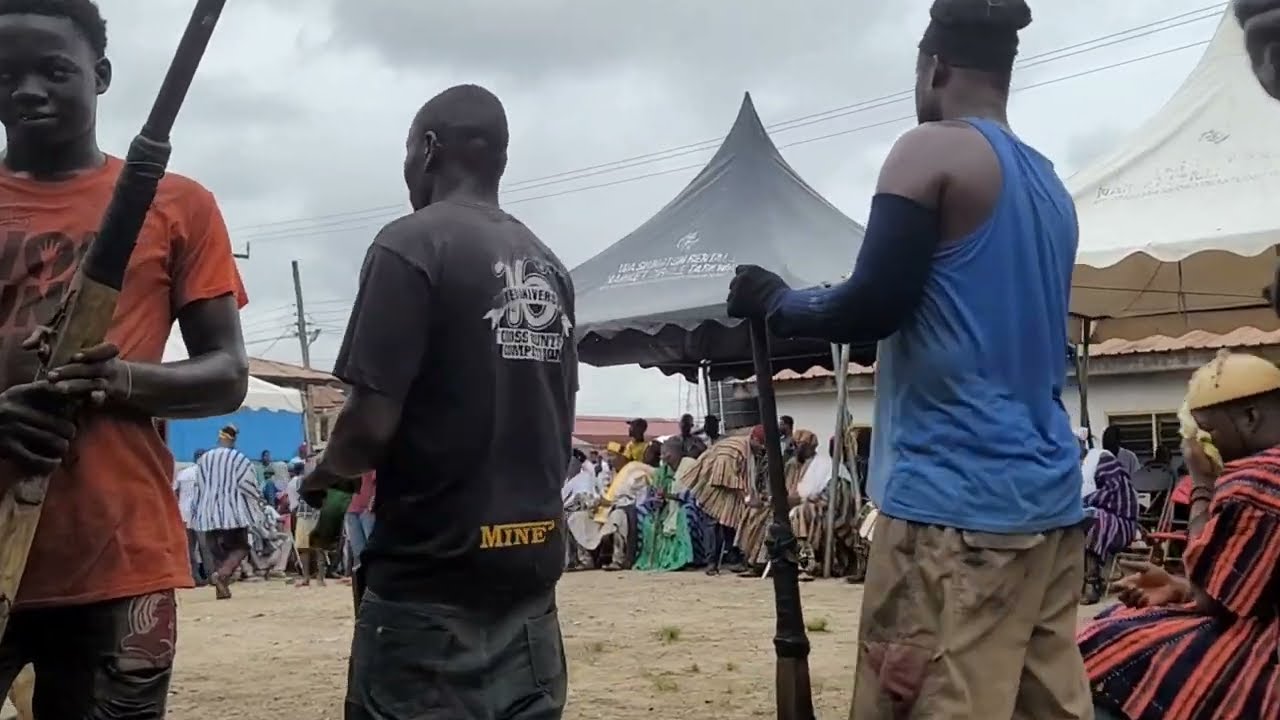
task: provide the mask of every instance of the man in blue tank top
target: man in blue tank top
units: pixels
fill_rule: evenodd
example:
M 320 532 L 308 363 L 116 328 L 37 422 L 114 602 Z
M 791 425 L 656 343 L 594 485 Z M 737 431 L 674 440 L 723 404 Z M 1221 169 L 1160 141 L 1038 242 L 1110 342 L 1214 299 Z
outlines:
M 1034 718 L 1038 720 L 1093 718 L 1092 702 L 1074 637 L 1083 578 L 1084 538 L 1078 449 L 1061 395 L 1065 379 L 1068 300 L 1078 232 L 1073 202 L 1050 162 L 1009 130 L 1006 109 L 1019 31 L 1032 21 L 1022 0 L 936 0 L 919 52 L 916 98 L 920 124 L 897 141 L 881 171 L 864 242 L 850 279 L 835 287 L 792 290 L 775 274 L 757 267 L 740 267 L 731 287 L 728 311 L 737 317 L 767 316 L 774 333 L 849 343 L 878 342 L 875 418 L 868 493 L 881 512 L 869 556 L 860 625 L 859 655 L 852 718 Z

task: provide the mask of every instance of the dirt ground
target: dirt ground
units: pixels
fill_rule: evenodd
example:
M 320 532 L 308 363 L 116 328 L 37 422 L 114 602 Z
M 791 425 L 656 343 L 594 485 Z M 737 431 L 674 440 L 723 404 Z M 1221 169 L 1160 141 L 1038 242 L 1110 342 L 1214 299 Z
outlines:
M 664 719 L 773 717 L 773 604 L 771 582 L 732 577 L 709 578 L 699 572 L 660 574 L 590 572 L 567 575 L 560 585 L 559 604 L 570 670 L 570 695 L 566 719 L 577 720 L 660 718 Z M 223 720 L 259 720 L 272 717 L 303 717 L 313 720 L 339 720 L 352 621 L 349 588 L 335 583 L 325 588 L 295 588 L 283 582 L 237 584 L 233 601 L 215 602 L 210 588 L 181 594 L 179 648 L 168 717 L 172 720 L 198 720 L 214 709 Z M 860 587 L 837 581 L 821 581 L 803 585 L 804 606 L 813 650 L 810 661 L 816 710 L 821 718 L 846 718 L 852 686 Z

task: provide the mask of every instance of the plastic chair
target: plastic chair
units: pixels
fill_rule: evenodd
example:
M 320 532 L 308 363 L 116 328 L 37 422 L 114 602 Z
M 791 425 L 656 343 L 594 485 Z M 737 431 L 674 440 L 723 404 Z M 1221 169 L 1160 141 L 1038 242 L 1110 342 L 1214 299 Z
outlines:
M 1169 499 L 1165 504 L 1154 532 L 1150 533 L 1150 549 L 1147 561 L 1169 571 L 1183 566 L 1182 553 L 1188 539 L 1187 520 L 1176 518 L 1174 511 L 1178 504 Z
M 1142 468 L 1130 479 L 1131 485 L 1138 496 L 1147 495 L 1149 500 L 1146 510 L 1140 514 L 1139 521 L 1145 520 L 1154 524 L 1158 524 L 1158 520 L 1167 505 L 1177 479 L 1170 468 L 1163 466 L 1148 466 Z

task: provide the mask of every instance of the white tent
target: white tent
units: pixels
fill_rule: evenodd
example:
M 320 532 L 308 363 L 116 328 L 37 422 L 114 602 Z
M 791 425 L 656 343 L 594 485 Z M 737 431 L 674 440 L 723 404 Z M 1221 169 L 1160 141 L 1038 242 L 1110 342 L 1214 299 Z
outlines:
M 1243 48 L 1242 33 L 1228 9 L 1198 66 L 1162 110 L 1138 129 L 1121 150 L 1092 164 L 1067 181 L 1076 201 L 1080 227 L 1080 247 L 1073 278 L 1071 309 L 1079 333 L 1082 319 L 1093 320 L 1091 342 L 1114 338 L 1137 339 L 1154 335 L 1177 337 L 1195 329 L 1221 334 L 1246 325 L 1266 330 L 1280 328 L 1276 317 L 1259 296 L 1274 274 L 1280 233 L 1280 213 L 1274 204 L 1280 196 L 1280 104 L 1265 95 L 1255 80 Z
M 293 389 L 277 386 L 255 377 L 250 376 L 247 395 L 240 409 L 245 410 L 255 410 L 282 411 L 299 414 L 305 412 L 300 391 Z

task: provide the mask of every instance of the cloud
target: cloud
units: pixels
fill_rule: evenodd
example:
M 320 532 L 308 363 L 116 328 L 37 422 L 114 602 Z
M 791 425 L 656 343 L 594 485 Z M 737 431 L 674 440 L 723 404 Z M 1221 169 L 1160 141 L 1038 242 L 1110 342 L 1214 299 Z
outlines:
M 788 4 L 751 0 L 732 2 L 571 2 L 567 0 L 474 0 L 468 4 L 393 0 L 235 0 L 226 9 L 174 133 L 173 169 L 199 179 L 218 196 L 238 247 L 252 246 L 251 258 L 240 263 L 252 301 L 243 318 L 252 350 L 283 360 L 298 360 L 297 339 L 286 336 L 293 302 L 290 261 L 299 260 L 309 313 L 322 333 L 311 349 L 320 366 L 334 358 L 365 248 L 380 227 L 407 207 L 400 171 L 405 133 L 414 111 L 433 94 L 460 81 L 484 84 L 504 99 L 511 122 L 513 147 L 503 201 L 572 266 L 605 248 L 658 211 L 696 172 L 679 168 L 708 160 L 715 144 L 665 160 L 649 157 L 589 175 L 561 173 L 717 138 L 729 129 L 744 90 L 750 90 L 766 125 L 813 116 L 772 130 L 784 156 L 806 181 L 852 218 L 863 220 L 880 163 L 893 140 L 908 127 L 917 42 L 927 19 L 928 0 L 817 0 Z M 1161 106 L 1197 59 L 1194 49 L 1072 78 L 1076 74 L 1208 37 L 1212 21 L 1187 25 L 1093 51 L 1080 51 L 1017 73 L 1014 86 L 1049 83 L 1014 95 L 1010 118 L 1020 135 L 1069 168 L 1108 137 L 1120 138 Z M 121 154 L 144 118 L 193 3 L 99 0 L 110 27 L 116 81 L 100 109 L 102 144 Z M 1204 6 L 1199 0 L 1039 3 L 1021 49 L 1024 59 Z M 604 413 L 672 415 L 681 407 L 677 381 L 627 368 L 583 371 L 581 408 Z

